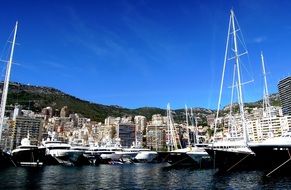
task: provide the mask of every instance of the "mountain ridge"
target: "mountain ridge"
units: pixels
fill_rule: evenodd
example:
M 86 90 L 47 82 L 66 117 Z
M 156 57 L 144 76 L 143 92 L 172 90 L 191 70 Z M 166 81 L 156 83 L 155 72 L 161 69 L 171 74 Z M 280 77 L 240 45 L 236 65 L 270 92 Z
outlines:
M 18 104 L 22 105 L 24 109 L 30 109 L 36 112 L 40 112 L 42 108 L 47 107 L 51 107 L 56 111 L 56 115 L 63 106 L 68 106 L 70 113 L 79 113 L 86 117 L 98 122 L 104 122 L 104 119 L 109 116 L 120 117 L 128 115 L 143 115 L 150 121 L 152 114 L 157 114 L 166 115 L 166 109 L 155 107 L 144 107 L 133 109 L 126 108 L 116 105 L 106 105 L 95 103 L 85 100 L 84 100 L 63 92 L 55 88 L 43 86 L 32 85 L 28 85 L 16 82 L 10 82 L 7 100 L 7 105 L 13 105 Z M 199 107 L 193 109 L 194 114 L 198 116 L 202 119 L 203 123 L 205 123 L 207 115 L 215 113 L 215 110 L 204 108 Z M 182 118 L 185 113 L 184 109 L 176 109 L 172 111 L 174 111 L 177 119 L 182 121 Z M 279 99 L 278 92 L 274 94 L 270 95 L 271 104 L 279 105 Z M 258 101 L 250 103 L 246 103 L 245 105 L 251 107 L 261 107 L 262 100 L 258 100 Z M 227 105 L 222 109 L 226 112 Z M 1 89 L 4 83 L 0 83 L 0 87 Z

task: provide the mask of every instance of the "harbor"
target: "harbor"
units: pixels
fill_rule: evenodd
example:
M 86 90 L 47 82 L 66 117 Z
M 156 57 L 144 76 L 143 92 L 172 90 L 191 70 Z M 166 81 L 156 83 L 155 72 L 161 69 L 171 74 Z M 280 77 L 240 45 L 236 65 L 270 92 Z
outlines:
M 256 17 L 246 14 L 251 8 L 237 3 L 238 9 L 230 8 L 228 1 L 216 11 L 217 2 L 186 2 L 181 4 L 169 1 L 165 7 L 168 11 L 154 11 L 157 5 L 164 7 L 164 2 L 132 2 L 92 3 L 92 7 L 75 1 L 70 8 L 66 2 L 60 2 L 61 15 L 66 15 L 56 23 L 45 21 L 48 28 L 56 32 L 56 38 L 63 42 L 56 46 L 46 47 L 44 41 L 51 45 L 52 38 L 27 35 L 27 26 L 21 25 L 21 21 L 16 20 L 8 38 L 0 55 L 0 61 L 4 62 L 2 70 L 0 120 L 0 189 L 262 189 L 291 189 L 291 76 L 282 57 L 273 52 L 285 49 L 280 47 L 273 48 L 276 40 L 270 40 L 260 28 Z M 26 47 L 30 47 L 39 60 L 39 64 L 29 65 L 27 57 Z M 35 38 L 42 42 L 36 50 L 24 41 Z M 35 78 L 45 81 L 56 81 L 54 87 L 48 87 L 45 82 L 30 84 Z M 94 18 L 83 16 L 91 11 L 100 16 Z M 25 60 L 27 65 L 17 64 L 19 58 Z M 98 13 L 92 8 L 97 5 L 101 6 Z M 128 107 L 119 106 L 122 102 L 128 102 Z M 98 20 L 107 14 L 106 22 Z M 174 23 L 185 27 L 173 27 L 170 21 Z M 188 14 L 195 15 L 194 21 L 190 20 Z M 44 71 L 39 76 L 38 66 Z M 138 102 L 144 106 L 132 106 Z M 260 11 L 251 13 L 261 16 Z M 161 12 L 166 13 L 167 19 L 162 16 Z M 202 30 L 196 28 L 210 27 L 214 27 Z M 27 72 L 36 72 L 28 77 Z M 110 14 L 103 10 L 114 10 Z M 24 74 L 28 80 L 22 82 Z M 265 21 L 261 25 L 268 28 Z M 42 32 L 48 36 L 52 32 Z M 184 6 L 193 3 L 197 6 Z M 287 62 L 289 53 L 285 53 Z M 90 11 L 83 11 L 84 6 Z M 270 20 L 276 21 L 269 14 Z M 201 10 L 197 12 L 186 9 Z M 106 102 L 97 103 L 99 99 Z M 201 19 L 204 15 L 209 19 Z M 56 52 L 50 56 L 50 51 Z M 202 37 L 208 42 L 201 41 Z M 49 67 L 55 68 L 50 72 Z M 184 8 L 179 9 L 176 4 Z M 151 14 L 142 11 L 148 10 Z M 19 47 L 21 41 L 24 45 Z

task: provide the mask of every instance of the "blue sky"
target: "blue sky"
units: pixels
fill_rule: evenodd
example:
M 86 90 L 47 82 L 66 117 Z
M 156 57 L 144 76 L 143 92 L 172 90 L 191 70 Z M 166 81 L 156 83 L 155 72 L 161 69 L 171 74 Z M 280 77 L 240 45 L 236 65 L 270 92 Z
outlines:
M 27 84 L 53 87 L 85 100 L 108 105 L 117 105 L 130 108 L 136 108 L 146 106 L 165 108 L 169 101 L 174 108 L 182 108 L 186 104 L 195 107 L 216 108 L 218 97 L 230 11 L 233 7 L 242 31 L 249 53 L 248 74 L 246 78 L 254 79 L 255 82 L 244 87 L 244 98 L 246 102 L 261 99 L 263 83 L 260 61 L 260 51 L 264 51 L 270 93 L 277 92 L 277 84 L 280 79 L 289 75 L 291 71 L 291 2 L 287 0 L 276 1 L 266 0 L 249 1 L 189 0 L 53 0 L 41 0 L 37 1 L 27 0 L 0 0 L 0 47 L 1 53 L 16 21 L 20 21 L 14 60 L 17 64 L 13 65 L 11 76 L 11 80 Z M 229 100 L 223 99 L 223 105 L 228 104 Z M 227 85 L 232 83 L 228 80 Z

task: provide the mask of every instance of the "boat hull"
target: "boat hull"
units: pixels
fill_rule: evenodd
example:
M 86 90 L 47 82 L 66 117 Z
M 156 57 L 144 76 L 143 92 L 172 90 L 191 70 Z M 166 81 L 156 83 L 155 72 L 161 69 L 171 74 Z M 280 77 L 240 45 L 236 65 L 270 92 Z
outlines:
M 153 151 L 140 151 L 135 157 L 133 161 L 135 162 L 146 163 L 150 163 L 157 162 L 158 153 Z
M 15 162 L 17 165 L 18 166 L 42 166 L 44 162 L 45 156 L 45 148 L 33 148 L 31 149 L 22 149 L 18 151 L 14 152 L 13 151 L 12 157 Z
M 265 145 L 263 146 L 250 146 L 250 148 L 255 154 L 256 161 L 257 165 L 256 164 L 257 169 L 261 169 L 263 170 L 270 171 L 278 167 L 279 171 L 286 171 L 291 169 L 291 146 L 281 146 Z
M 85 165 L 90 164 L 89 160 L 84 156 L 83 155 L 84 151 L 74 150 L 62 150 L 60 150 L 56 149 L 48 151 L 46 156 L 45 163 L 47 165 Z
M 185 167 L 198 168 L 202 169 L 203 168 L 210 168 L 212 163 L 211 161 L 211 157 L 209 156 L 207 152 L 203 151 L 195 152 L 197 151 L 189 151 L 187 152 L 172 152 L 169 154 L 168 163 L 175 167 L 175 166 L 180 167 L 180 166 Z
M 208 153 L 206 151 L 200 152 L 187 152 L 187 154 L 193 161 L 194 159 L 195 165 L 193 165 L 197 168 L 210 168 L 212 165 L 212 160 Z
M 243 152 L 227 150 L 220 149 L 206 148 L 205 147 L 205 151 L 208 153 L 212 160 L 212 167 L 215 168 L 219 169 L 221 171 L 225 171 L 249 169 L 253 169 L 255 165 L 255 163 L 254 154 L 253 154 L 249 152 Z
M 197 162 L 192 159 L 188 154 L 184 152 L 185 153 L 175 152 L 171 152 L 169 155 L 168 159 L 168 163 L 172 165 L 170 166 L 196 166 L 198 165 Z

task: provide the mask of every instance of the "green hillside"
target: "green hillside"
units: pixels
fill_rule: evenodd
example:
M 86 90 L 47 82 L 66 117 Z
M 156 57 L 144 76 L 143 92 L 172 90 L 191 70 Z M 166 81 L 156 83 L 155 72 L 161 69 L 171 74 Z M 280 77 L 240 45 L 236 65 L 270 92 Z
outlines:
M 19 83 L 10 83 L 7 101 L 7 105 L 12 105 L 18 104 L 22 105 L 24 109 L 28 109 L 32 110 L 36 112 L 40 112 L 42 108 L 50 106 L 54 109 L 57 116 L 59 110 L 64 106 L 68 106 L 69 112 L 72 113 L 79 113 L 86 117 L 90 118 L 95 121 L 104 122 L 104 119 L 109 116 L 113 116 L 138 115 L 143 115 L 150 119 L 153 114 L 160 114 L 165 115 L 166 111 L 164 109 L 156 108 L 144 107 L 146 108 L 130 109 L 124 108 L 117 106 L 110 106 L 98 104 L 83 100 L 62 92 L 56 89 L 52 88 L 21 84 Z M 2 89 L 3 82 L 0 86 Z
M 160 108 L 146 107 L 135 109 L 130 109 L 112 105 L 105 105 L 89 102 L 64 93 L 59 90 L 53 88 L 29 85 L 25 85 L 20 83 L 10 83 L 7 101 L 7 106 L 11 105 L 12 106 L 16 104 L 22 105 L 24 109 L 28 109 L 32 110 L 36 112 L 40 112 L 43 108 L 48 107 L 52 107 L 55 111 L 55 115 L 58 115 L 59 110 L 64 106 L 68 106 L 69 112 L 72 113 L 79 113 L 86 117 L 99 122 L 104 122 L 104 119 L 109 116 L 114 116 L 114 117 L 130 115 L 141 115 L 146 116 L 147 119 L 150 120 L 153 114 L 159 114 L 166 115 L 166 110 Z M 214 113 L 214 110 L 211 110 L 203 108 L 194 108 L 193 111 L 195 115 L 200 117 L 203 123 L 207 122 L 206 121 L 206 116 Z M 175 121 L 180 122 L 185 122 L 185 113 L 184 109 L 178 109 L 173 111 Z M 272 105 L 280 105 L 279 97 L 277 93 L 270 96 L 270 100 Z M 251 103 L 247 103 L 246 106 L 251 107 L 261 107 L 262 103 L 262 100 Z M 2 90 L 3 83 L 1 83 L 0 87 Z M 226 106 L 224 111 L 227 111 Z

